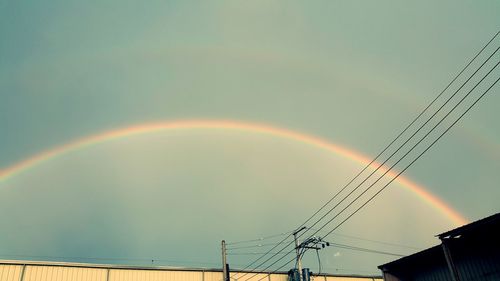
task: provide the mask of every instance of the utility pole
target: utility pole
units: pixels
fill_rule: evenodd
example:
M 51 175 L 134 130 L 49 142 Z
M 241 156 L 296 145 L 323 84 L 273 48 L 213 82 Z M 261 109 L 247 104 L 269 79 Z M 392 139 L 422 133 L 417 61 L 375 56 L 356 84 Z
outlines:
M 295 243 L 296 255 L 296 262 L 298 271 L 299 281 L 303 281 L 302 274 L 302 266 L 300 254 L 299 239 L 298 241 L 297 234 L 299 233 L 305 229 L 307 228 L 304 226 L 294 232 L 293 233 Z
M 311 281 L 311 273 L 309 268 L 302 268 L 302 264 L 301 259 L 305 252 L 310 249 L 313 249 L 317 251 L 326 247 L 326 246 L 330 246 L 330 243 L 325 241 L 320 237 L 310 237 L 306 239 L 300 244 L 297 235 L 307 227 L 302 227 L 293 233 L 295 243 L 296 255 L 296 267 L 288 272 L 288 281 Z M 319 260 L 319 254 L 318 257 Z
M 229 275 L 230 277 L 229 270 L 229 265 L 227 264 L 226 249 L 226 245 L 225 240 L 222 240 L 221 244 L 222 254 L 222 261 L 223 279 L 225 281 L 230 281 Z

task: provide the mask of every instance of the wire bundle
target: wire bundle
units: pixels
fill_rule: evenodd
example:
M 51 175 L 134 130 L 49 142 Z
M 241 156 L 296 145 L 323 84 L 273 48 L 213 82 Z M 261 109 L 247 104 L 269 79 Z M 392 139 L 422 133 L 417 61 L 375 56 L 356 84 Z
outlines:
M 323 230 L 328 231 L 321 236 L 325 239 L 373 200 L 433 146 L 475 106 L 496 84 L 500 78 L 498 74 L 494 72 L 500 62 L 497 53 L 500 47 L 496 47 L 478 66 L 474 67 L 475 63 L 495 40 L 500 32 L 497 32 L 487 43 L 428 105 L 368 164 L 359 172 L 331 198 L 303 223 L 297 229 L 303 227 L 314 219 L 318 217 L 307 230 L 301 233 L 298 237 L 306 235 L 309 231 L 313 231 L 306 239 L 314 236 Z M 293 241 L 285 242 L 291 235 L 291 233 L 240 271 L 249 270 L 234 278 L 246 281 L 257 275 L 256 271 L 265 271 L 270 269 L 285 258 L 287 262 L 256 281 L 261 280 L 283 268 L 295 260 L 294 256 L 290 261 L 286 258 L 296 249 L 286 250 L 293 245 Z M 335 246 L 357 250 L 393 254 L 387 252 L 377 251 L 348 245 L 339 244 Z M 462 77 L 470 68 L 475 69 L 466 79 Z M 368 173 L 359 183 L 353 184 L 366 173 Z M 369 170 L 376 166 L 370 173 Z M 462 83 L 458 81 L 465 79 Z M 381 163 L 377 163 L 380 158 Z

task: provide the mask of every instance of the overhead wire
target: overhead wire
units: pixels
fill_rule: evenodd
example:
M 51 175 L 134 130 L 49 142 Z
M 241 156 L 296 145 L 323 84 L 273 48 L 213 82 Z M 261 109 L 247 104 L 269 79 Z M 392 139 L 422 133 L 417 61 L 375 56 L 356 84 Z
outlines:
M 244 246 L 234 247 L 230 247 L 225 250 L 229 250 L 227 251 L 231 250 L 244 249 L 252 248 L 263 247 L 272 246 L 280 243 L 278 241 L 277 243 L 273 243 L 259 244 Z
M 319 250 L 317 249 L 316 248 L 316 253 L 318 261 L 318 274 L 321 274 L 322 269 L 321 264 L 321 259 L 319 254 Z
M 364 238 L 356 236 L 339 233 L 335 233 L 336 236 L 345 237 L 359 240 L 364 241 L 381 244 L 385 245 L 398 247 L 411 249 L 416 250 L 421 250 L 421 248 L 416 247 L 402 244 L 389 242 L 382 241 L 371 239 Z
M 489 91 L 500 79 L 500 76 L 479 98 L 475 100 L 473 104 L 467 108 L 465 112 L 464 112 L 435 140 L 409 164 L 402 171 L 398 173 L 398 176 L 402 173 L 414 163 L 425 153 L 445 134 L 471 109 L 474 105 L 486 95 Z M 395 177 L 385 185 L 367 201 L 357 209 L 350 215 L 323 237 L 326 237 L 339 227 L 370 202 L 379 194 L 390 184 L 398 177 Z M 291 259 L 293 260 L 287 262 L 278 268 L 269 273 L 264 277 L 257 280 L 256 281 L 262 280 L 267 277 L 267 275 L 273 274 L 289 264 L 289 263 L 295 259 Z M 245 280 L 248 280 L 256 275 L 253 275 Z M 281 260 L 281 258 L 273 263 L 274 264 Z M 293 251 L 292 249 L 289 253 Z
M 430 130 L 416 143 L 396 162 L 388 169 L 374 182 L 353 200 L 345 207 L 319 229 L 313 235 L 317 233 L 337 217 L 345 210 L 350 207 L 353 203 L 363 195 L 371 188 L 391 170 L 398 164 L 424 140 L 428 136 L 457 108 L 488 75 L 497 67 L 500 61 L 495 64 L 495 65 L 479 82 L 475 84 L 475 85 L 449 112 Z M 398 176 L 408 168 L 411 164 L 401 171 L 394 177 L 392 178 L 390 182 L 394 181 Z M 423 154 L 420 154 L 415 160 L 410 163 L 413 163 Z M 330 231 L 325 237 L 329 235 L 333 231 Z M 450 129 L 448 128 L 444 131 L 446 132 Z M 431 146 L 426 149 L 425 152 Z M 490 56 L 488 59 L 492 58 Z M 496 49 L 500 49 L 500 47 Z
M 409 123 L 389 144 L 369 163 L 359 172 L 339 191 L 324 204 L 311 216 L 303 223 L 297 228 L 297 229 L 305 225 L 328 205 L 343 191 L 380 157 L 391 146 L 430 108 L 444 93 L 457 79 L 476 59 L 490 44 L 498 35 L 500 31 L 491 38 L 461 70 L 435 98 Z M 256 259 L 245 267 L 243 270 L 247 269 L 263 258 L 279 246 L 279 244 L 274 247 L 270 249 L 268 253 Z M 280 244 L 283 244 L 286 239 L 292 235 L 288 235 L 287 237 L 280 241 Z M 255 267 L 262 266 L 260 265 Z
M 236 253 L 227 253 L 227 255 L 261 255 L 265 253 L 262 252 L 240 252 Z
M 333 271 L 339 271 L 348 272 L 351 274 L 358 274 L 362 275 L 371 274 L 375 275 L 374 277 L 379 275 L 379 273 L 375 273 L 374 270 L 370 270 L 366 269 L 362 270 L 363 269 L 357 269 L 339 268 L 329 267 L 325 267 L 325 269 L 329 269 Z M 377 278 L 372 278 L 375 279 Z
M 256 242 L 270 239 L 278 237 L 287 235 L 291 233 L 293 231 L 290 231 L 281 233 L 278 234 L 270 235 L 254 239 L 237 241 L 233 242 L 227 242 L 226 245 L 232 245 L 248 243 L 252 242 Z
M 408 245 L 390 242 L 382 241 L 373 239 L 369 239 L 361 237 L 348 234 L 335 232 L 335 236 L 342 237 L 363 241 L 365 241 L 378 244 L 390 246 L 404 248 L 416 250 L 421 250 L 422 248 L 412 246 Z M 316 228 L 310 228 L 313 230 L 319 230 Z
M 384 154 L 403 134 L 407 132 L 409 128 L 425 114 L 429 109 L 448 89 L 458 78 L 476 59 L 490 44 L 500 33 L 500 31 L 498 31 L 481 49 L 461 70 L 432 101 L 400 132 L 389 144 L 385 146 L 383 150 L 380 152 L 359 172 L 339 191 L 325 203 L 303 223 L 296 229 L 298 229 L 306 224 L 315 216 L 320 212 L 328 205 L 344 190 L 362 174 L 363 172 L 374 164 L 378 158 Z
M 361 247 L 337 243 L 330 243 L 330 246 L 337 246 L 335 247 L 346 249 L 358 251 L 373 253 L 387 255 L 402 257 L 406 255 L 403 254 L 395 253 L 384 251 L 377 250 Z
M 328 236 L 339 227 L 343 224 L 375 198 L 378 195 L 400 175 L 405 171 L 412 165 L 424 154 L 440 139 L 466 114 L 493 88 L 500 79 L 500 76 L 495 82 L 488 87 L 473 103 L 450 125 L 429 145 L 414 159 L 402 170 L 378 191 L 346 218 L 342 221 L 325 235 L 322 237 L 324 238 Z M 495 65 L 461 100 L 453 109 L 454 109 L 481 83 L 500 63 L 500 61 L 495 64 Z M 453 111 L 450 111 L 441 121 L 449 115 Z M 278 270 L 285 266 L 290 262 L 277 269 Z M 273 263 L 274 264 L 282 259 L 280 259 Z M 436 128 L 441 122 L 435 126 Z
M 403 254 L 390 252 L 367 248 L 356 246 L 346 244 L 329 242 L 329 247 L 333 247 L 334 246 L 338 248 L 346 249 L 350 250 L 359 251 L 378 254 L 396 256 L 401 257 L 406 256 Z M 301 259 L 305 254 L 305 252 L 309 249 L 305 247 L 304 247 L 300 253 L 299 256 Z M 316 252 L 318 256 L 318 260 L 320 260 L 319 257 L 318 249 L 316 247 Z
M 499 33 L 498 31 L 493 37 L 473 58 L 459 73 L 459 74 L 452 79 L 452 80 L 445 88 L 421 113 L 404 129 L 402 133 L 391 142 L 372 162 L 368 165 L 352 180 L 340 191 L 336 194 L 324 205 L 307 220 L 302 226 L 306 223 L 322 210 L 327 205 L 331 202 L 351 183 L 365 170 L 382 154 L 386 151 L 388 147 L 392 145 L 403 133 L 407 131 L 409 127 L 415 123 L 417 119 L 419 119 L 430 107 L 450 86 L 468 67 L 484 50 L 497 36 Z M 274 249 L 281 244 L 285 239 L 283 241 L 277 244 L 274 248 L 269 250 L 264 256 L 270 253 Z M 252 265 L 257 261 L 263 258 L 262 256 L 247 266 L 247 268 Z M 484 62 L 474 73 L 471 77 L 475 75 L 479 69 L 487 62 Z M 458 92 L 470 79 L 470 78 L 456 91 Z M 270 258 L 265 261 L 258 266 L 260 266 L 270 260 Z M 436 111 L 431 118 L 433 118 L 437 113 Z M 446 103 L 457 93 L 455 92 L 454 94 Z M 443 105 L 438 111 L 445 106 Z M 428 120 L 424 125 L 428 123 Z M 411 136 L 413 137 L 416 133 Z M 496 53 L 498 49 L 494 52 Z M 422 126 L 417 132 L 422 128 Z M 406 144 L 408 142 L 408 141 L 404 143 Z M 284 247 L 286 248 L 288 246 L 288 245 Z M 271 258 L 275 256 L 274 254 Z M 282 251 L 277 252 L 281 253 Z M 321 217 L 324 218 L 325 216 Z M 491 58 L 492 54 L 490 57 Z
M 329 235 L 349 219 L 356 213 L 365 206 L 386 188 L 390 184 L 400 175 L 405 171 L 412 165 L 424 154 L 445 134 L 468 112 L 469 112 L 471 108 L 485 96 L 496 84 L 500 79 L 500 77 L 495 80 L 492 85 L 489 86 L 487 90 L 482 93 L 472 104 L 443 132 L 423 151 L 413 160 L 402 170 L 392 179 L 387 183 L 376 193 L 367 201 L 362 205 L 353 213 L 345 219 L 337 226 L 329 232 L 323 237 L 325 237 Z M 500 62 L 498 62 L 494 68 L 496 68 Z M 478 85 L 478 82 L 474 88 Z
M 457 94 L 477 73 L 497 52 L 500 48 L 499 46 L 473 73 L 437 110 L 404 142 L 383 162 L 379 164 L 377 168 L 371 172 L 369 176 L 360 183 L 343 198 L 328 211 L 315 222 L 311 227 L 312 228 L 328 215 L 355 192 L 373 175 L 380 169 L 409 142 L 441 111 Z M 385 172 L 373 183 L 358 196 L 355 200 L 365 193 L 396 166 L 405 157 L 422 141 L 447 117 L 463 100 L 463 98 L 444 118 L 417 142 L 408 152 L 389 168 L 385 168 Z M 318 231 L 317 231 L 311 235 L 315 235 Z M 470 94 L 470 92 L 466 95 Z
M 497 32 L 488 42 L 467 64 L 452 80 L 438 96 L 415 118 L 397 137 L 363 169 L 325 204 L 302 224 L 300 227 L 304 226 L 308 222 L 330 203 L 369 167 L 398 139 L 427 111 L 457 79 L 488 46 L 496 38 L 500 32 Z M 417 131 L 395 152 L 364 180 L 361 184 L 356 187 L 356 189 L 370 177 L 379 169 L 398 151 L 428 123 L 437 113 L 436 111 Z M 479 70 L 493 54 L 474 72 L 474 74 L 446 101 L 445 106 L 456 94 Z M 312 225 L 314 226 L 334 209 L 355 191 L 351 191 L 340 203 L 336 205 L 328 211 L 317 221 Z M 258 268 L 277 255 L 274 255 L 262 262 L 257 266 Z M 268 251 L 269 253 L 276 248 L 286 240 L 286 238 Z M 257 259 L 246 267 L 245 269 L 249 267 L 268 254 L 266 254 Z M 288 243 L 284 248 L 288 247 L 291 243 Z M 443 104 L 438 111 L 440 111 L 444 106 Z M 247 274 L 246 272 L 242 277 Z M 305 233 L 300 234 L 304 235 Z M 498 49 L 494 52 L 498 51 Z
M 138 262 L 136 261 L 152 262 L 150 261 L 157 262 L 166 262 L 180 264 L 198 264 L 215 265 L 219 265 L 216 263 L 205 262 L 199 261 L 193 261 L 177 260 L 167 259 L 159 258 L 161 259 L 149 258 L 130 258 L 108 257 L 93 257 L 71 256 L 63 256 L 41 255 L 36 255 L 14 254 L 0 254 L 0 257 L 11 258 L 34 258 L 38 259 L 61 260 L 82 260 L 93 261 L 91 260 L 98 261 L 131 261 Z

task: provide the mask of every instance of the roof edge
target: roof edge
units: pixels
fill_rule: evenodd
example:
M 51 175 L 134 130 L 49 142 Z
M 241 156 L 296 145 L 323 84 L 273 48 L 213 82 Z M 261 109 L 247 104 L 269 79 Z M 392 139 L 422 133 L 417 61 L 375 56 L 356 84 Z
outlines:
M 222 269 L 218 268 L 188 267 L 164 266 L 147 266 L 127 265 L 105 264 L 82 263 L 70 262 L 40 261 L 22 260 L 0 260 L 0 265 L 14 265 L 45 266 L 69 267 L 80 268 L 110 269 L 139 270 L 151 270 L 174 271 L 206 272 L 222 272 Z M 330 274 L 326 273 L 316 274 L 313 273 L 313 276 L 342 277 L 375 278 L 382 278 L 382 275 L 343 274 Z M 267 274 L 282 274 L 287 275 L 289 271 L 257 271 L 232 269 L 232 272 Z

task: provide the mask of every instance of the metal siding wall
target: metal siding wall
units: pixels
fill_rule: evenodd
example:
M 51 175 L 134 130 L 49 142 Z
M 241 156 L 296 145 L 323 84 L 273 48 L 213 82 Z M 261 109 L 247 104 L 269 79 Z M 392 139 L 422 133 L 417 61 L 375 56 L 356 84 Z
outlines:
M 175 281 L 202 281 L 203 272 L 183 271 L 170 271 L 148 270 L 129 270 L 125 269 L 121 270 L 115 269 L 110 269 L 109 281 Z M 205 280 L 207 280 L 206 277 L 208 275 L 205 275 Z
M 457 267 L 460 275 L 465 281 L 486 280 L 499 280 L 500 272 L 500 262 L 496 261 L 494 256 L 487 257 L 469 256 L 457 261 Z
M 335 277 L 326 277 L 326 281 L 337 281 L 333 278 Z
M 20 265 L 0 265 L 0 281 L 19 281 L 20 276 L 21 274 L 22 266 Z
M 384 272 L 383 275 L 384 278 L 382 279 L 385 281 L 402 281 L 399 278 L 387 272 Z
M 433 268 L 423 268 L 420 272 L 416 273 L 412 276 L 414 281 L 450 281 L 451 279 L 447 265 L 443 265 L 441 266 L 437 266 Z
M 243 280 L 247 281 L 248 278 L 248 281 L 268 281 L 268 274 L 263 274 L 261 273 L 257 274 L 253 273 L 249 273 L 249 274 L 245 276 Z
M 106 281 L 106 277 L 107 273 L 106 269 L 86 268 L 71 267 L 53 266 L 26 266 L 24 277 L 22 281 Z
M 204 281 L 222 281 L 223 278 L 222 273 L 223 272 L 205 272 L 204 279 Z
M 338 277 L 328 276 L 327 278 L 326 276 L 326 281 L 365 281 L 369 280 L 371 281 L 375 279 L 370 278 L 362 277 Z M 379 280 L 383 281 L 383 279 L 376 279 L 375 280 Z
M 232 280 L 236 280 L 236 278 L 240 278 L 241 275 L 242 277 L 244 273 L 236 272 L 230 272 L 230 279 Z M 244 276 L 241 281 L 244 280 L 245 280 L 246 276 Z
M 0 266 L 0 281 L 223 281 L 222 272 L 212 271 L 165 270 L 161 269 L 121 269 L 95 268 L 82 266 L 52 265 L 40 265 L 4 264 Z M 287 274 L 280 274 L 250 273 L 245 276 L 250 281 L 287 281 L 288 277 Z M 382 279 L 347 277 L 317 276 L 313 277 L 313 281 L 373 281 L 377 280 L 382 281 Z M 232 280 L 235 275 L 241 276 L 244 273 L 231 272 Z M 24 274 L 22 280 L 21 277 L 24 266 Z
M 270 277 L 270 281 L 287 281 L 288 279 L 288 275 L 284 274 L 271 274 Z M 320 279 L 314 280 L 315 281 L 325 281 L 322 276 Z

